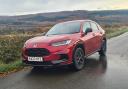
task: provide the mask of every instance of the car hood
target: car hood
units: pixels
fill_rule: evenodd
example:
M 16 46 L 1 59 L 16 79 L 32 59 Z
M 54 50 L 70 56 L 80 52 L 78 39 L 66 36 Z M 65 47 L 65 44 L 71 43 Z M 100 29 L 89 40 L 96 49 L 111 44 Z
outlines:
M 70 39 L 72 40 L 76 40 L 81 36 L 80 33 L 75 33 L 77 34 L 70 34 L 58 35 L 44 36 L 35 37 L 31 39 L 30 39 L 25 43 L 28 44 L 36 44 L 34 43 L 38 44 L 36 43 L 40 44 L 38 43 L 45 44 L 49 44 L 55 42 L 57 42 Z

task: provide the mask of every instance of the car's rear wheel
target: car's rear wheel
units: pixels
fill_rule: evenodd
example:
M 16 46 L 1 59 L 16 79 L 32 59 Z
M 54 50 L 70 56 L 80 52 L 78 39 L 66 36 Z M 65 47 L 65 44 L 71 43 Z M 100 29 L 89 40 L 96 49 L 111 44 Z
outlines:
M 73 54 L 73 68 L 77 71 L 81 70 L 82 69 L 83 69 L 85 62 L 85 57 L 83 56 L 85 56 L 84 52 L 82 48 L 76 48 Z
M 101 48 L 99 52 L 100 57 L 101 56 L 105 56 L 106 55 L 107 47 L 107 40 L 103 40 Z

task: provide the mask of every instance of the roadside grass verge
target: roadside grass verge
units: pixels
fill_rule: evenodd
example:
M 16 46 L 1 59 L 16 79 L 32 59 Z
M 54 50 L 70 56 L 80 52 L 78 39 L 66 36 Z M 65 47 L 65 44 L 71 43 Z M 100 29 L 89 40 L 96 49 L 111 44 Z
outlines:
M 122 27 L 120 28 L 112 28 L 106 29 L 106 35 L 109 40 L 110 38 L 118 36 L 126 32 L 128 32 L 128 27 Z
M 18 60 L 20 61 L 13 62 L 9 64 L 0 64 L 0 73 L 2 74 L 6 73 L 13 72 L 17 71 L 25 67 L 23 66 L 22 61 Z
M 24 43 L 26 40 L 35 36 L 35 34 L 33 35 L 20 34 L 17 34 L 13 35 L 4 35 L 0 36 L 0 76 L 6 74 L 11 73 L 9 72 L 14 72 L 24 68 L 24 65 L 22 64 L 21 57 L 21 48 L 22 48 Z M 106 35 L 108 39 L 122 34 L 126 32 L 128 32 L 128 26 L 123 26 L 121 27 L 105 27 L 106 33 Z
M 21 50 L 25 41 L 30 38 L 34 36 L 33 35 L 29 35 L 23 34 L 25 35 L 21 34 L 16 34 L 18 35 L 0 35 L 0 75 L 7 74 L 7 73 L 16 71 L 23 68 L 24 67 L 21 60 Z

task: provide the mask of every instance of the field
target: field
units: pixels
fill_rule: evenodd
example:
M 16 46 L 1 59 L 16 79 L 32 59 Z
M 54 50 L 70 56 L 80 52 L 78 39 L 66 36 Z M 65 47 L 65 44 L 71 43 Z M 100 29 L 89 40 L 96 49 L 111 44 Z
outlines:
M 36 34 L 34 32 L 28 33 L 15 33 L 7 35 L 0 35 L 0 74 L 5 73 L 11 72 L 12 71 L 16 71 L 25 67 L 24 66 L 22 63 L 21 58 L 22 60 L 21 55 L 21 49 L 23 46 L 24 42 L 28 39 L 38 35 L 40 35 L 40 33 L 41 33 L 45 30 L 39 30 L 41 31 L 37 31 Z M 108 40 L 109 38 L 117 36 L 124 33 L 128 31 L 128 26 L 119 26 L 113 25 L 115 26 L 102 26 L 105 28 L 107 35 Z M 47 31 L 46 29 L 45 31 Z

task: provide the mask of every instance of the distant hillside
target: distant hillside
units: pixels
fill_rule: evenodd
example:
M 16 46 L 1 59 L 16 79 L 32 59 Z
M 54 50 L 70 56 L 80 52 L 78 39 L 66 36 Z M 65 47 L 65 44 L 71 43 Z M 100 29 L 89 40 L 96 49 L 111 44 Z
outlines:
M 64 21 L 75 20 L 86 19 L 90 19 L 98 22 L 99 23 L 104 25 L 109 24 L 109 25 L 114 24 L 128 24 L 128 10 L 115 10 L 99 11 L 89 11 L 81 10 L 78 10 L 74 11 L 69 11 L 55 12 L 45 13 L 31 14 L 27 15 L 13 16 L 0 16 L 0 30 L 5 30 L 5 29 L 10 27 L 12 29 L 19 29 L 20 27 L 20 30 L 28 30 L 28 29 L 30 30 L 35 27 L 48 25 L 53 24 Z
M 100 11 L 90 11 L 79 10 L 75 11 L 68 11 L 56 12 L 46 13 L 32 14 L 28 15 L 14 16 L 0 16 L 0 24 L 6 24 L 21 25 L 23 24 L 28 25 L 38 24 L 47 23 L 52 23 L 62 21 L 76 19 L 91 19 L 96 20 L 100 22 L 100 21 L 106 23 L 113 23 L 117 22 L 118 23 L 123 23 L 121 22 L 125 23 L 128 22 L 128 10 L 116 10 Z

